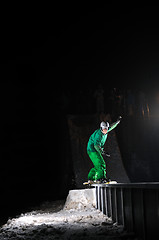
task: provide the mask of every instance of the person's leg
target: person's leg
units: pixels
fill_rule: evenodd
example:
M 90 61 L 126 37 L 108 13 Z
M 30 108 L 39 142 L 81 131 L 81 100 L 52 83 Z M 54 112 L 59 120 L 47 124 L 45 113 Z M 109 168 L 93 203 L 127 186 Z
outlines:
M 96 152 L 96 157 L 94 159 L 94 164 L 96 171 L 95 180 L 104 179 L 106 178 L 106 165 L 104 160 L 101 154 L 97 153 Z
M 89 173 L 88 176 L 88 180 L 90 180 L 94 181 L 95 179 L 96 172 L 95 168 L 92 168 Z
M 88 152 L 88 154 L 92 162 L 93 162 L 94 168 L 92 169 L 91 170 L 88 175 L 88 179 L 93 180 L 103 179 L 106 178 L 106 165 L 104 160 L 102 156 L 102 155 L 97 152 Z M 89 178 L 90 177 L 92 178 Z
M 94 181 L 95 179 L 96 172 L 95 168 L 93 168 L 89 171 L 88 176 L 88 180 L 90 180 Z M 87 152 L 92 162 L 92 155 L 94 155 L 90 153 L 92 152 Z

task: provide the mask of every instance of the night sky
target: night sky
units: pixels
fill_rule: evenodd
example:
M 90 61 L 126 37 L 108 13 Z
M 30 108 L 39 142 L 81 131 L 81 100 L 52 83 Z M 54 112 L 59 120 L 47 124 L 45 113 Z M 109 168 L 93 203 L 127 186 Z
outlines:
M 62 158 L 70 158 L 69 146 L 62 143 L 64 139 L 68 142 L 68 131 L 65 118 L 67 113 L 77 114 L 78 103 L 72 104 L 68 112 L 64 106 L 64 96 L 69 96 L 69 102 L 73 102 L 75 96 L 82 91 L 86 92 L 97 87 L 100 82 L 107 94 L 113 87 L 124 89 L 143 89 L 147 91 L 159 88 L 159 50 L 158 7 L 140 7 L 107 5 L 97 6 L 70 4 L 46 6 L 20 6 L 20 10 L 8 12 L 5 8 L 1 23 L 1 60 L 0 64 L 1 82 L 1 158 L 0 179 L 3 193 L 2 206 L 8 206 L 11 198 L 15 198 L 15 203 L 8 208 L 8 216 L 14 209 L 31 205 L 34 199 L 39 202 L 46 199 L 55 199 L 62 196 L 61 192 L 57 194 L 58 190 L 57 184 L 53 184 L 54 180 L 62 178 L 58 170 L 63 168 Z M 60 160 L 56 160 L 58 153 Z M 54 189 L 50 193 L 50 188 Z

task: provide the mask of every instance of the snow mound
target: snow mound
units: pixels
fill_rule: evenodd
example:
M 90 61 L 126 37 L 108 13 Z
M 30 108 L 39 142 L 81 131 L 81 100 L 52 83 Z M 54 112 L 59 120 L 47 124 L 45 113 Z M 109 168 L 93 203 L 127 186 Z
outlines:
M 66 210 L 72 209 L 79 210 L 89 209 L 93 207 L 95 207 L 96 203 L 95 193 L 95 189 L 93 188 L 94 189 L 90 189 L 74 190 L 70 190 L 67 198 L 66 201 L 64 208 Z

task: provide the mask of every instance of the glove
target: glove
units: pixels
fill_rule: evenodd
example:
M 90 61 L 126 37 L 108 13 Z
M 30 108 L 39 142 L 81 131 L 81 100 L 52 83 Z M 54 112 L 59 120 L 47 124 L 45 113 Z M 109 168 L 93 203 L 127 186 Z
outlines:
M 121 121 L 122 117 L 120 115 L 117 120 L 117 121 Z
M 105 151 L 103 149 L 101 152 L 102 155 L 105 155 Z
M 109 157 L 110 157 L 110 154 L 107 153 L 103 150 L 101 153 L 101 154 L 106 156 Z

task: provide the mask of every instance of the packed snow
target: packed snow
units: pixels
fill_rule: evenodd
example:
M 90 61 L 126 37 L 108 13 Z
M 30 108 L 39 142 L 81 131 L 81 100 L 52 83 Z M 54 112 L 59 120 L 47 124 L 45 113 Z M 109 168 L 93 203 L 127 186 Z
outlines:
M 91 239 L 100 240 L 109 239 L 113 240 L 124 239 L 135 239 L 134 236 L 125 232 L 122 226 L 118 226 L 112 223 L 111 219 L 98 210 L 93 207 L 88 207 L 80 204 L 74 208 L 67 208 L 67 205 L 60 201 L 57 201 L 52 203 L 46 203 L 41 206 L 37 209 L 33 211 L 23 214 L 13 219 L 9 219 L 7 223 L 1 227 L 0 232 L 0 240 L 52 240 L 57 239 L 64 240 L 68 239 L 73 240 L 81 239 L 81 240 L 85 239 L 89 240 Z

